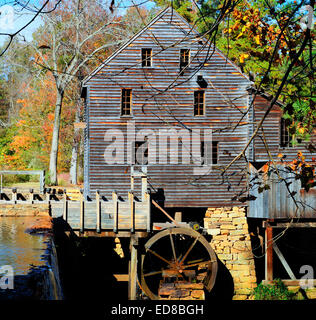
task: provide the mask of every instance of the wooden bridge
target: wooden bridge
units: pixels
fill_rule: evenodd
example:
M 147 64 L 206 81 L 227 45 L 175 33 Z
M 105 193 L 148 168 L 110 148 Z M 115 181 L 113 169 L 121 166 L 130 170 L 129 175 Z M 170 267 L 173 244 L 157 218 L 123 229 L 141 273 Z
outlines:
M 150 195 L 147 191 L 147 177 L 145 173 L 141 172 L 133 172 L 131 179 L 131 187 L 133 187 L 135 177 L 140 177 L 142 181 L 142 189 L 141 200 L 134 196 L 133 190 L 129 191 L 125 199 L 115 191 L 112 192 L 112 198 L 108 199 L 104 197 L 97 191 L 95 195 L 95 200 L 90 200 L 90 198 L 85 198 L 83 194 L 83 190 L 78 190 L 79 197 L 74 202 L 68 195 L 66 189 L 61 192 L 56 192 L 56 189 L 47 188 L 42 194 L 37 194 L 31 189 L 26 193 L 18 193 L 16 188 L 12 188 L 10 192 L 1 192 L 0 204 L 24 205 L 29 204 L 35 205 L 38 204 L 44 205 L 47 203 L 50 215 L 54 218 L 62 217 L 69 225 L 73 231 L 79 231 L 80 234 L 91 235 L 96 234 L 102 236 L 119 236 L 122 232 L 128 234 L 138 232 L 144 232 L 147 234 L 151 229 L 151 202 Z

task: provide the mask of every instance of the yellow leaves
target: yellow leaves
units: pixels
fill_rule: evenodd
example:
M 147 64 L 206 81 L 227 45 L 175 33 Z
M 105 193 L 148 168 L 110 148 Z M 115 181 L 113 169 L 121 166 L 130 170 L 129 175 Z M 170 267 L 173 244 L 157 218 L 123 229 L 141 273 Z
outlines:
M 260 36 L 261 35 L 257 35 L 256 34 L 255 39 L 256 44 L 261 45 Z
M 249 54 L 244 54 L 244 53 L 240 55 L 240 62 L 242 65 L 245 61 L 245 59 L 249 58 Z
M 301 127 L 298 129 L 298 131 L 300 134 L 304 134 L 305 130 L 305 128 Z

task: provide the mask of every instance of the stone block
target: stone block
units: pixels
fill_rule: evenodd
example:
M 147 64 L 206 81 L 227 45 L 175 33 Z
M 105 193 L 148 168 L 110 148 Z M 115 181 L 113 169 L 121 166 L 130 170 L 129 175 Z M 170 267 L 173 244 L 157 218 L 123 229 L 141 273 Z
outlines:
M 214 235 L 214 240 L 219 241 L 226 241 L 227 239 L 227 235 L 216 235 L 215 237 Z
M 218 254 L 218 258 L 221 260 L 231 260 L 232 259 L 232 255 L 230 254 Z
M 207 233 L 213 236 L 219 235 L 221 232 L 219 228 L 215 229 L 207 229 Z
M 235 226 L 234 226 L 231 224 L 224 224 L 220 226 L 221 229 L 234 230 L 235 230 Z
M 191 293 L 191 297 L 195 299 L 202 300 L 206 299 L 205 298 L 205 295 L 203 290 L 193 290 Z
M 249 295 L 245 295 L 237 294 L 239 295 L 235 295 L 233 296 L 233 300 L 247 300 L 248 296 Z
M 247 221 L 246 217 L 236 217 L 232 219 L 232 223 L 235 225 L 242 224 L 246 224 L 247 222 Z

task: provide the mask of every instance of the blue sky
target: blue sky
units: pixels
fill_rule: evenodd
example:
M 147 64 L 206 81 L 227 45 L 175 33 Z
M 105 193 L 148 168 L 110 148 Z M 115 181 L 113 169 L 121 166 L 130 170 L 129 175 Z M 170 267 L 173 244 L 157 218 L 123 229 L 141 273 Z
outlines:
M 15 32 L 25 25 L 34 17 L 35 13 L 29 10 L 25 9 L 21 10 L 21 7 L 13 6 L 13 8 L 10 4 L 11 1 L 0 0 L 0 13 L 1 11 L 0 20 L 0 33 L 13 33 Z M 41 20 L 38 16 L 26 29 L 21 32 L 22 36 L 23 34 L 27 40 L 30 40 L 34 31 L 41 25 Z M 7 36 L 0 35 L 0 46 L 7 38 Z
M 21 6 L 12 6 L 14 1 L 10 0 L 0 0 L 0 33 L 13 33 L 15 32 L 25 25 L 34 17 L 35 13 L 29 10 L 25 9 L 21 10 Z M 116 0 L 115 4 L 118 8 L 120 14 L 123 14 L 126 9 L 134 4 L 138 5 L 142 5 L 150 9 L 155 5 L 153 1 L 147 0 Z M 28 40 L 32 40 L 32 33 L 40 26 L 42 22 L 40 17 L 37 17 L 28 27 L 20 33 Z M 29 1 L 29 6 L 34 5 L 39 7 L 42 2 L 38 0 Z M 8 36 L 0 35 L 0 45 L 2 45 Z

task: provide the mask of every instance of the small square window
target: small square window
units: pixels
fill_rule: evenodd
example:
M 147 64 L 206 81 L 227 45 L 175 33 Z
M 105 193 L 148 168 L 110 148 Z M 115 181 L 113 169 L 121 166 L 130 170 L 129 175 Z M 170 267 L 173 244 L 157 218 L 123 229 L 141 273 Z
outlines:
M 180 72 L 181 72 L 189 65 L 190 59 L 190 49 L 181 49 L 180 52 Z
M 204 112 L 205 106 L 205 91 L 203 90 L 199 90 L 194 92 L 194 115 L 196 116 L 200 116 L 204 115 L 205 111 Z
M 132 94 L 132 89 L 122 89 L 121 94 L 121 115 L 131 115 Z
M 142 67 L 151 67 L 152 65 L 152 49 L 150 48 L 143 48 L 141 49 Z

